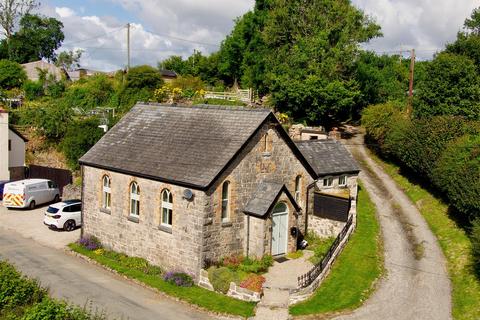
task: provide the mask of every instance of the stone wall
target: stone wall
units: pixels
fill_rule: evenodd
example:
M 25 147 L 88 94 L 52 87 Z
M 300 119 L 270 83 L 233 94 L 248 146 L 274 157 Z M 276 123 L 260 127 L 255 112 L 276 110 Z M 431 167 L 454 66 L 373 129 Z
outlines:
M 63 200 L 76 199 L 81 199 L 81 187 L 73 184 L 69 184 L 63 187 L 62 198 Z
M 131 256 L 137 256 L 147 259 L 150 263 L 161 266 L 166 270 L 176 270 L 189 273 L 197 277 L 202 264 L 201 256 L 203 235 L 203 225 L 207 200 L 203 191 L 194 191 L 194 197 L 192 201 L 181 198 L 185 188 L 141 178 L 137 178 L 119 173 L 106 171 L 90 167 L 84 167 L 83 214 L 84 218 L 83 229 L 85 235 L 93 235 L 99 238 L 106 247 Z M 169 189 L 173 196 L 173 221 L 171 230 L 161 225 L 161 193 L 164 188 Z M 137 182 L 140 189 L 140 213 L 138 222 L 129 217 L 129 188 L 132 181 Z M 103 175 L 109 175 L 111 182 L 111 210 L 102 209 L 102 179 Z
M 301 196 L 305 197 L 307 185 L 313 182 L 313 180 L 297 157 L 281 137 L 278 130 L 283 130 L 280 125 L 276 126 L 267 123 L 259 130 L 218 180 L 207 192 L 209 196 L 209 214 L 205 221 L 204 244 L 204 258 L 214 260 L 230 254 L 247 254 L 246 234 L 248 234 L 246 216 L 242 211 L 246 204 L 255 194 L 256 188 L 262 180 L 283 182 L 293 195 L 295 186 L 295 180 L 298 175 L 302 176 L 301 187 Z M 231 206 L 231 223 L 221 223 L 221 195 L 223 182 L 228 180 L 231 184 L 232 193 Z M 270 254 L 271 230 L 271 217 L 265 220 L 263 245 L 265 254 Z M 291 217 L 296 222 L 290 221 L 289 228 L 295 225 L 303 229 L 305 225 L 305 213 L 294 217 L 293 208 L 289 208 Z M 289 251 L 295 251 L 296 238 L 290 238 L 289 243 Z M 300 198 L 301 207 L 305 205 L 305 200 Z M 261 228 L 259 220 L 253 224 Z M 261 243 L 262 239 L 256 239 L 257 243 Z

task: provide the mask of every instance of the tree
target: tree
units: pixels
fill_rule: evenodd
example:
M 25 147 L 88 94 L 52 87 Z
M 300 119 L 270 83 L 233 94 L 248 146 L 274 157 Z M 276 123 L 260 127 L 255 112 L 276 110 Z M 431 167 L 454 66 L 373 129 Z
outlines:
M 35 8 L 39 5 L 38 1 L 34 0 L 0 0 L 0 25 L 3 29 L 6 37 L 8 40 L 12 35 L 14 30 L 17 22 L 25 15 L 28 14 Z
M 155 89 L 162 85 L 163 81 L 160 74 L 158 70 L 150 66 L 147 65 L 137 66 L 130 69 L 126 77 L 126 88 L 132 88 L 143 89 L 141 88 Z
M 80 67 L 80 59 L 82 55 L 83 51 L 83 50 L 79 49 L 77 50 L 73 50 L 63 51 L 59 53 L 55 60 L 55 65 L 64 69 L 64 70 L 71 71 Z
M 22 66 L 15 62 L 7 60 L 0 60 L 0 88 L 5 89 L 20 88 L 25 80 L 28 78 Z
M 437 115 L 448 115 L 461 116 L 471 119 L 480 120 L 480 77 L 473 61 L 465 56 L 448 53 L 441 53 L 427 66 L 425 79 L 416 87 L 416 96 L 414 106 L 414 112 L 417 117 L 429 117 Z
M 56 57 L 55 51 L 59 48 L 64 39 L 64 35 L 62 30 L 63 26 L 62 22 L 54 18 L 44 17 L 28 14 L 23 16 L 20 22 L 20 29 L 9 38 L 2 41 L 0 50 L 3 57 L 7 57 L 19 63 L 23 63 L 46 59 L 50 61 L 54 61 Z
M 263 36 L 267 50 L 266 64 L 267 74 L 267 85 L 272 95 L 273 101 L 280 111 L 287 112 L 297 118 L 303 118 L 312 122 L 325 121 L 329 115 L 347 118 L 360 97 L 359 87 L 350 74 L 360 49 L 359 44 L 381 35 L 379 26 L 374 23 L 360 10 L 353 6 L 349 0 L 324 0 L 302 1 L 274 0 L 266 21 Z
M 174 55 L 164 60 L 158 64 L 158 68 L 161 70 L 170 70 L 174 71 L 179 75 L 189 75 L 190 71 L 187 65 L 187 62 L 180 56 L 176 56 Z
M 464 30 L 459 32 L 458 32 L 456 41 L 446 46 L 446 52 L 464 55 L 468 57 L 474 61 L 478 69 L 480 66 L 480 8 L 477 8 L 472 12 L 471 17 L 466 19 L 464 23 Z

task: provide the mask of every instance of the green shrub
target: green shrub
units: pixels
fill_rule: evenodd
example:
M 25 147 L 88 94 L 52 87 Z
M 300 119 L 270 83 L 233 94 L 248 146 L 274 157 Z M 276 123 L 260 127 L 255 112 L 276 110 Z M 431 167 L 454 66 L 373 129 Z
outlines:
M 467 135 L 451 142 L 441 155 L 433 172 L 433 180 L 436 186 L 446 194 L 451 204 L 462 213 L 472 218 L 480 218 L 480 134 L 475 135 Z
M 159 87 L 163 84 L 162 78 L 158 70 L 150 66 L 146 65 L 142 65 L 140 66 L 132 67 L 127 74 L 126 79 L 126 87 L 129 88 L 140 89 L 147 88 L 153 90 Z
M 44 95 L 44 90 L 43 86 L 40 82 L 27 80 L 28 81 L 25 81 L 23 85 L 23 89 L 25 93 L 25 96 L 27 100 L 33 100 L 38 98 Z
M 273 257 L 269 255 L 265 255 L 262 259 L 258 260 L 259 259 L 254 259 L 247 257 L 245 258 L 238 268 L 241 271 L 248 273 L 257 273 L 255 274 L 263 273 L 267 272 L 269 267 L 273 265 Z
M 91 315 L 84 310 L 77 307 L 68 305 L 65 301 L 57 301 L 47 297 L 46 297 L 39 303 L 35 304 L 31 307 L 27 308 L 21 320 L 79 320 L 102 319 L 106 318 L 102 315 Z
M 15 62 L 7 60 L 0 60 L 0 88 L 5 89 L 19 88 L 22 87 L 23 83 L 27 78 L 26 72 L 21 65 Z
M 47 294 L 46 290 L 40 288 L 36 280 L 27 279 L 17 272 L 13 266 L 4 261 L 0 261 L 0 312 L 3 310 L 10 309 L 40 301 Z
M 225 294 L 228 292 L 231 282 L 237 282 L 238 278 L 235 272 L 230 269 L 226 267 L 218 267 L 220 268 L 211 267 L 208 272 L 209 279 L 211 283 L 215 290 L 221 292 Z
M 383 146 L 384 141 L 388 133 L 397 122 L 405 118 L 401 111 L 403 107 L 393 102 L 389 102 L 384 104 L 373 105 L 363 110 L 361 121 L 366 130 L 366 136 L 367 140 L 376 142 L 381 146 Z
M 193 280 L 191 276 L 185 273 L 181 272 L 166 272 L 163 278 L 166 282 L 182 287 L 192 287 L 194 284 Z

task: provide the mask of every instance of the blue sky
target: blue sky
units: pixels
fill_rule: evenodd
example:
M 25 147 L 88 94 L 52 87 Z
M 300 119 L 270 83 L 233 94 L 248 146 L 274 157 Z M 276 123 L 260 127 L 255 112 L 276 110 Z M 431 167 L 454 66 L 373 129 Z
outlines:
M 161 60 L 173 54 L 187 56 L 196 50 L 208 53 L 215 51 L 222 40 L 232 29 L 234 19 L 252 8 L 255 0 L 71 0 L 67 1 L 51 0 L 43 0 L 39 12 L 60 19 L 64 24 L 65 41 L 62 49 L 80 49 L 84 50 L 81 62 L 82 66 L 105 71 L 115 70 L 124 67 L 126 63 L 126 29 L 122 28 L 128 21 L 131 25 L 132 64 L 146 64 L 155 65 Z M 475 7 L 480 7 L 480 0 L 352 0 L 352 3 L 363 10 L 381 25 L 384 36 L 369 43 L 367 47 L 381 53 L 403 52 L 407 56 L 407 50 L 415 48 L 420 59 L 429 59 L 436 52 L 442 49 L 446 43 L 454 40 L 464 21 Z

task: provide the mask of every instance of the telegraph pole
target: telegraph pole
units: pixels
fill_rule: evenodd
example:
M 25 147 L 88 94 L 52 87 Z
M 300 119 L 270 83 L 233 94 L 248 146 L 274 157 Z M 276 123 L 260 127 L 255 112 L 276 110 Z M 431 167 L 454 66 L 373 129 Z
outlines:
M 415 49 L 412 49 L 411 52 L 410 72 L 409 88 L 408 103 L 407 111 L 408 115 L 411 115 L 413 110 L 412 110 L 413 90 L 414 75 L 415 57 Z
M 130 23 L 127 23 L 126 28 L 127 26 L 127 73 L 129 72 L 130 66 Z

